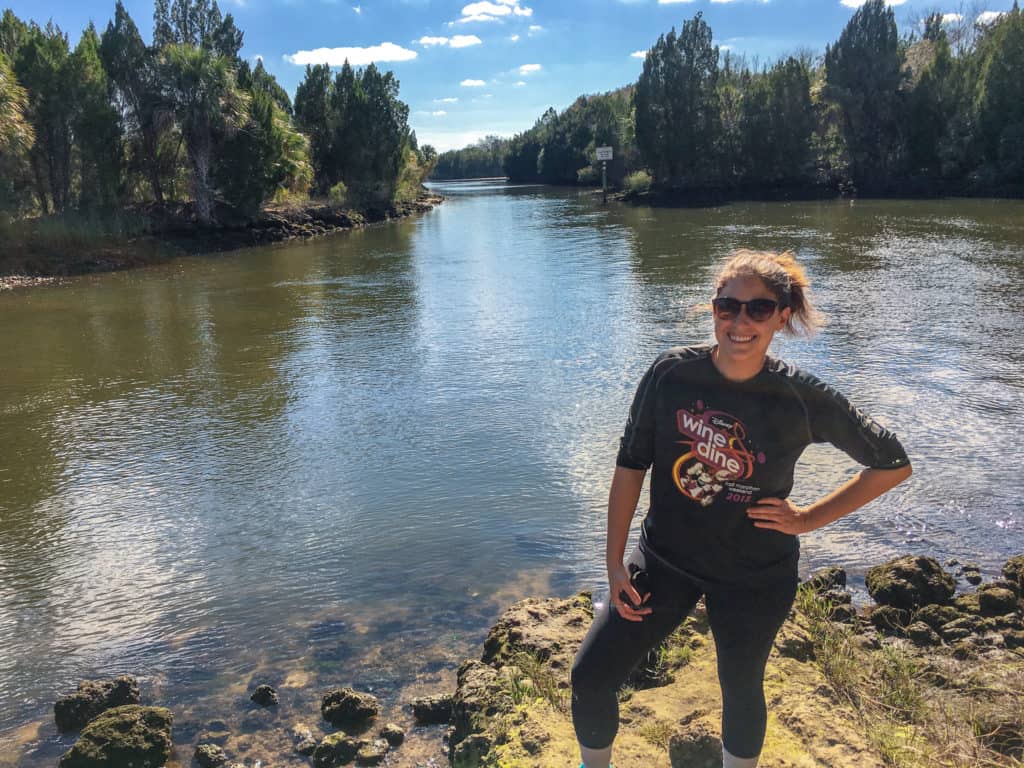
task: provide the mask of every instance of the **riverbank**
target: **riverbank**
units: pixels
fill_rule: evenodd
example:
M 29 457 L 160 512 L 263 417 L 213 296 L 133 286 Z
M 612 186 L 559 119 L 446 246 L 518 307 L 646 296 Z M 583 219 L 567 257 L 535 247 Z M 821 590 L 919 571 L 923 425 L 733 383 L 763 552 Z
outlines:
M 195 223 L 189 206 L 135 206 L 113 222 L 98 222 L 86 219 L 54 218 L 18 223 L 2 234 L 7 242 L 0 257 L 0 290 L 29 287 L 53 282 L 70 276 L 127 269 L 165 262 L 181 255 L 224 251 L 301 239 L 308 239 L 402 218 L 428 211 L 443 201 L 443 196 L 425 192 L 416 200 L 360 210 L 335 207 L 321 200 L 267 206 L 253 219 L 239 217 L 226 210 L 218 211 L 218 225 L 205 227 Z
M 822 569 L 804 581 L 793 611 L 775 641 L 765 680 L 769 722 L 761 768 L 1017 768 L 1024 753 L 1024 555 L 1008 559 L 998 577 L 982 585 L 977 567 L 947 562 L 948 571 L 931 557 L 904 556 L 870 569 L 866 584 L 874 605 L 854 606 L 842 568 Z M 490 629 L 480 656 L 459 665 L 455 691 L 422 689 L 412 698 L 376 698 L 369 670 L 351 669 L 343 688 L 297 688 L 292 675 L 277 680 L 263 673 L 237 686 L 235 705 L 212 719 L 195 720 L 179 707 L 163 708 L 158 691 L 141 691 L 134 677 L 86 682 L 54 704 L 56 728 L 72 737 L 61 768 L 106 768 L 130 757 L 184 766 L 192 756 L 200 766 L 271 764 L 331 768 L 348 764 L 440 767 L 442 748 L 454 768 L 528 768 L 573 765 L 578 761 L 570 714 L 568 670 L 596 609 L 588 592 L 567 598 L 527 598 L 510 607 Z M 619 694 L 621 722 L 615 757 L 617 765 L 659 768 L 715 768 L 720 765 L 720 701 L 714 644 L 702 603 L 689 619 L 642 663 Z
M 769 717 L 761 768 L 963 768 L 1020 766 L 1024 751 L 1024 555 L 1008 560 L 999 579 L 956 596 L 956 576 L 973 584 L 980 581 L 977 570 L 964 566 L 954 576 L 929 557 L 903 557 L 871 569 L 866 582 L 876 605 L 854 608 L 843 569 L 831 568 L 813 575 L 804 583 L 792 613 L 776 639 L 764 681 Z M 578 754 L 571 721 L 569 675 L 574 654 L 590 624 L 595 608 L 588 593 L 565 599 L 528 599 L 509 609 L 488 635 L 481 658 L 466 661 L 459 669 L 448 739 L 453 767 L 518 768 L 577 764 Z M 684 624 L 642 662 L 619 694 L 621 724 L 614 757 L 616 765 L 682 768 L 714 768 L 721 765 L 721 706 L 714 645 L 702 603 Z

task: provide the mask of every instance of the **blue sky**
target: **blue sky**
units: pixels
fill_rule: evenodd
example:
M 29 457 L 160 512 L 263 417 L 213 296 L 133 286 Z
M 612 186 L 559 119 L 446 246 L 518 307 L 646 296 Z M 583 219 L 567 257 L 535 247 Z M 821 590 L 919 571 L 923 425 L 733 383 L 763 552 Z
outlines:
M 636 80 L 643 62 L 635 54 L 649 48 L 658 36 L 702 10 L 719 45 L 765 62 L 804 48 L 819 53 L 838 36 L 860 2 L 854 0 L 486 0 L 479 2 L 428 0 L 219 0 L 222 11 L 232 13 L 245 36 L 243 57 L 259 57 L 291 95 L 302 78 L 306 61 L 377 60 L 378 66 L 393 70 L 401 84 L 401 97 L 410 105 L 410 122 L 422 143 L 431 143 L 440 150 L 461 147 L 487 134 L 509 135 L 527 129 L 549 105 L 562 110 L 580 94 L 606 91 Z M 101 31 L 113 14 L 114 0 L 57 0 L 41 4 L 32 0 L 0 0 L 0 7 L 10 7 L 19 17 L 44 23 L 51 18 L 67 32 L 73 44 L 91 19 Z M 966 8 L 996 12 L 1009 10 L 1013 0 L 892 0 L 901 29 L 928 11 L 967 14 Z M 152 30 L 152 0 L 125 0 L 125 5 L 148 41 Z

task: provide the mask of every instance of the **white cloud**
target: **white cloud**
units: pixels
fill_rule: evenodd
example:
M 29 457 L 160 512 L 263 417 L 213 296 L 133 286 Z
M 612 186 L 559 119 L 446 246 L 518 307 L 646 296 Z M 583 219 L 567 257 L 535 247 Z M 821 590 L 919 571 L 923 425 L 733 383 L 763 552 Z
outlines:
M 958 13 L 947 13 L 943 15 L 941 20 L 942 24 L 954 24 L 959 22 L 963 20 L 963 16 Z
M 530 36 L 538 32 L 543 31 L 543 27 L 540 25 L 530 25 L 528 29 Z
M 852 8 L 857 8 L 863 5 L 867 0 L 840 0 L 841 4 L 844 6 Z M 904 4 L 907 0 L 886 0 L 886 4 L 890 6 L 896 6 Z
M 475 14 L 473 15 L 463 17 L 454 22 L 448 22 L 448 26 L 452 26 L 457 23 L 478 22 L 484 22 L 499 21 L 498 17 L 496 17 L 486 14 Z
M 257 61 L 261 62 L 264 60 L 264 56 L 261 54 L 256 54 L 251 57 L 250 57 L 252 61 L 256 62 Z
M 477 130 L 464 132 L 440 130 L 433 130 L 429 127 L 424 129 L 417 128 L 416 133 L 420 145 L 429 144 L 434 147 L 437 151 L 441 152 L 453 149 L 459 149 L 473 144 L 487 136 L 499 133 L 495 130 Z M 431 125 L 443 125 L 443 123 L 437 123 L 429 121 Z
M 435 103 L 456 103 L 460 100 L 456 97 L 443 97 L 445 98 L 435 99 L 434 100 Z
M 642 59 L 646 58 L 648 51 L 644 50 L 639 50 L 631 53 L 630 56 L 634 58 Z
M 327 64 L 331 66 L 340 66 L 347 60 L 351 66 L 363 66 L 376 62 L 394 62 L 407 61 L 417 58 L 418 54 L 414 51 L 403 48 L 390 42 L 384 42 L 376 46 L 358 47 L 321 48 L 284 55 L 284 60 L 296 65 L 319 64 Z
M 461 16 L 457 21 L 447 23 L 451 26 L 456 23 L 485 22 L 501 21 L 504 17 L 515 16 L 530 17 L 533 13 L 533 8 L 521 6 L 518 0 L 499 0 L 492 2 L 488 0 L 481 0 L 465 5 L 461 11 Z
M 519 71 L 520 75 L 527 75 L 541 71 L 542 67 L 540 64 L 524 64 L 519 67 Z
M 455 35 L 450 39 L 449 44 L 451 48 L 462 48 L 481 44 L 482 42 L 480 38 L 475 35 Z
M 658 0 L 658 4 L 670 4 L 687 3 L 691 3 L 695 0 Z
M 509 37 L 509 41 L 516 42 L 520 39 L 520 35 L 516 34 L 514 34 Z
M 516 87 L 523 87 L 527 85 L 528 84 L 524 81 L 520 80 L 521 81 L 517 81 L 514 85 Z
M 986 11 L 979 14 L 976 20 L 977 23 L 985 25 L 995 22 L 999 17 L 1003 16 L 1006 12 Z
M 425 36 L 420 38 L 419 44 L 425 47 L 436 46 L 449 46 L 452 48 L 462 48 L 481 44 L 482 42 L 480 38 L 474 35 L 456 35 L 450 38 L 442 36 Z
M 483 87 L 487 84 L 485 81 L 476 79 L 465 79 L 460 82 L 460 86 L 467 87 Z
M 447 115 L 447 112 L 443 110 L 436 110 L 431 113 L 432 116 L 437 117 L 443 116 Z
M 357 6 L 352 6 L 352 10 L 357 14 L 361 14 L 362 10 L 361 6 L 355 5 Z

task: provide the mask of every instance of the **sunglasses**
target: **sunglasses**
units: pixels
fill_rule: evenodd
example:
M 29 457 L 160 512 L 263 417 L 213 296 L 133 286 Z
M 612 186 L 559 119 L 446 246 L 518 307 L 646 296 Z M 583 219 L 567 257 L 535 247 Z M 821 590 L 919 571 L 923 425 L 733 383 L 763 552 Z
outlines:
M 739 315 L 745 305 L 749 319 L 755 322 L 762 322 L 772 317 L 779 307 L 779 302 L 771 299 L 758 298 L 747 301 L 741 301 L 731 297 L 718 297 L 711 300 L 717 318 L 724 320 L 730 320 Z

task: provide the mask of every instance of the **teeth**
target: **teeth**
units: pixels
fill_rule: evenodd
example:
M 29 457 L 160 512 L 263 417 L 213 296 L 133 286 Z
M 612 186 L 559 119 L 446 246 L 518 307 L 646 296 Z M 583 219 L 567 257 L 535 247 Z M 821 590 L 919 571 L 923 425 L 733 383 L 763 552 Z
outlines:
M 752 340 L 753 336 L 739 336 L 729 335 L 729 339 L 734 342 L 742 343 L 743 342 L 747 342 Z

